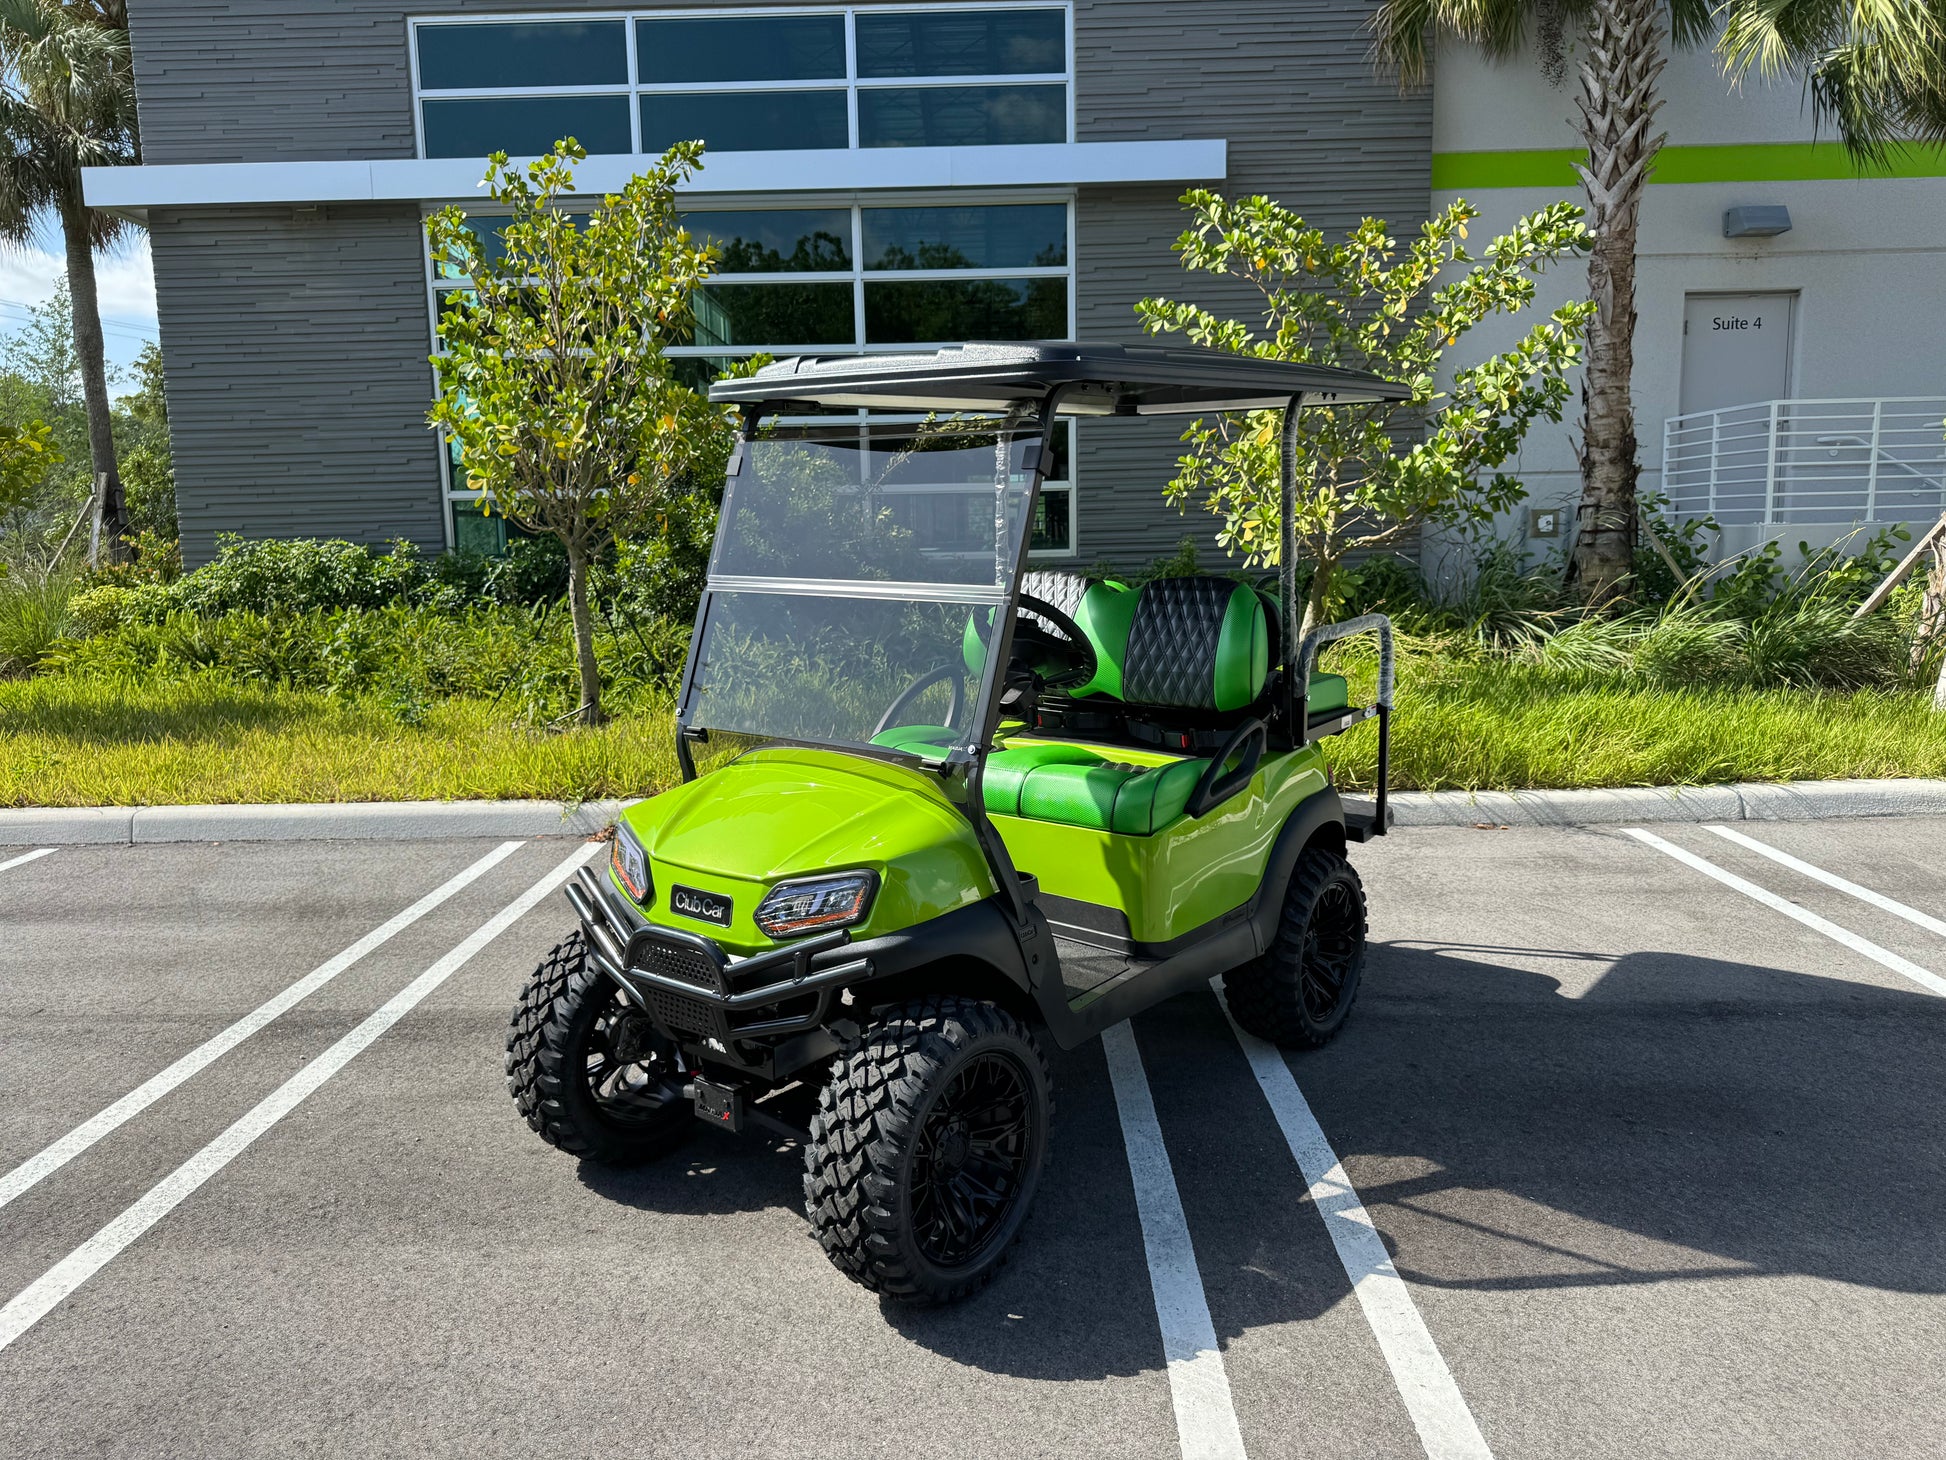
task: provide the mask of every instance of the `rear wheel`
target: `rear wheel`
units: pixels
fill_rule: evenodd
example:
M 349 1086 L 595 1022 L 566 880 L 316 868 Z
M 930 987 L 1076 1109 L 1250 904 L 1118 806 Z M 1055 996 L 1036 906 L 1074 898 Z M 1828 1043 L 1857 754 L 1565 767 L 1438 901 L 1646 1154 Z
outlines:
M 544 958 L 523 990 L 509 1033 L 506 1061 L 508 1085 L 518 1111 L 544 1140 L 570 1154 L 617 1167 L 638 1164 L 665 1152 L 694 1126 L 693 1108 L 683 1098 L 679 1052 L 593 963 L 579 928 Z
M 942 996 L 898 1006 L 868 1028 L 861 1043 L 837 1062 L 821 1094 L 806 1150 L 805 1200 L 813 1232 L 835 1266 L 862 1285 L 893 1298 L 939 1302 L 961 1297 L 989 1282 L 1023 1227 L 1046 1158 L 1052 1114 L 1051 1078 L 1039 1047 L 1019 1021 L 993 1003 Z
M 1276 936 L 1267 954 L 1224 975 L 1224 991 L 1231 1012 L 1242 1029 L 1286 1048 L 1316 1048 L 1328 1042 L 1341 1029 L 1357 996 L 1365 954 L 1367 931 L 1365 898 L 1357 872 L 1341 854 L 1316 847 L 1304 851 L 1293 873 Z

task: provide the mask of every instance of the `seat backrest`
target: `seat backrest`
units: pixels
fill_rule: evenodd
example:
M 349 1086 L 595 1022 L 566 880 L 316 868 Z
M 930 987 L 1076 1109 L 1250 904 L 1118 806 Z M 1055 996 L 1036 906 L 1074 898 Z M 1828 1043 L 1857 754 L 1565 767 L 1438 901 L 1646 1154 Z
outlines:
M 1120 698 L 1127 703 L 1180 709 L 1225 712 L 1245 709 L 1262 695 L 1272 659 L 1271 626 L 1264 601 L 1252 586 L 1219 576 L 1156 579 L 1139 589 L 1122 658 Z
M 1113 580 L 1089 580 L 1075 574 L 1036 570 L 1023 578 L 1022 591 L 1066 612 L 1089 639 L 1098 657 L 1095 676 L 1069 693 L 1078 698 L 1101 695 L 1132 704 L 1224 713 L 1245 708 L 1260 698 L 1275 650 L 1274 632 L 1264 598 L 1248 585 L 1214 575 L 1159 579 L 1135 589 Z M 976 668 L 984 656 L 974 623 L 969 623 L 966 648 L 968 668 Z

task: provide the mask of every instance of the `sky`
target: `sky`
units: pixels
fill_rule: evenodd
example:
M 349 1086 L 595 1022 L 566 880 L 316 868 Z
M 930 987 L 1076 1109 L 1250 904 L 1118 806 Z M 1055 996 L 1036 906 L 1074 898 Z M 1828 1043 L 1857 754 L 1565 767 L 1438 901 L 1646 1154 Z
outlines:
M 147 233 L 137 233 L 96 258 L 97 281 L 112 394 L 132 388 L 132 379 L 114 380 L 118 370 L 125 377 L 131 375 L 133 360 L 144 344 L 157 339 L 155 294 Z M 65 263 L 58 231 L 43 228 L 29 247 L 21 248 L 0 247 L 0 336 L 11 335 L 28 322 L 29 308 L 50 298 L 64 272 Z

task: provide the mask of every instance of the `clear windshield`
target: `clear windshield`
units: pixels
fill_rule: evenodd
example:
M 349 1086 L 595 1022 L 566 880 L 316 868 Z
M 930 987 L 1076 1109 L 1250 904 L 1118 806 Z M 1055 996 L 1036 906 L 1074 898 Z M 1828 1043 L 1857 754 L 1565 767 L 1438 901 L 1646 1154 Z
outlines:
M 980 701 L 981 631 L 1008 598 L 1032 489 L 1025 463 L 1040 431 L 1009 429 L 992 419 L 951 418 L 914 425 L 859 421 L 778 430 L 747 444 L 744 464 L 727 489 L 712 560 L 710 596 L 685 705 L 687 723 L 740 734 L 829 744 L 894 746 L 934 758 L 972 747 L 985 713 Z

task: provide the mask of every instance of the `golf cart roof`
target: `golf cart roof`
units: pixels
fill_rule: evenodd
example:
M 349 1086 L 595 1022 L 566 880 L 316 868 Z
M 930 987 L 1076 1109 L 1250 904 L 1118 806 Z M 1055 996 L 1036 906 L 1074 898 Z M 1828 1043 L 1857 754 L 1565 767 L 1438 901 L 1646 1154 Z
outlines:
M 708 394 L 714 402 L 924 411 L 993 411 L 1020 401 L 1042 399 L 1059 386 L 1058 414 L 1087 416 L 1184 414 L 1282 408 L 1297 394 L 1316 405 L 1351 404 L 1408 398 L 1410 387 L 1365 372 L 1263 359 L 1200 348 L 1083 343 L 967 343 L 929 353 L 794 357 L 766 366 L 747 378 L 715 382 Z

